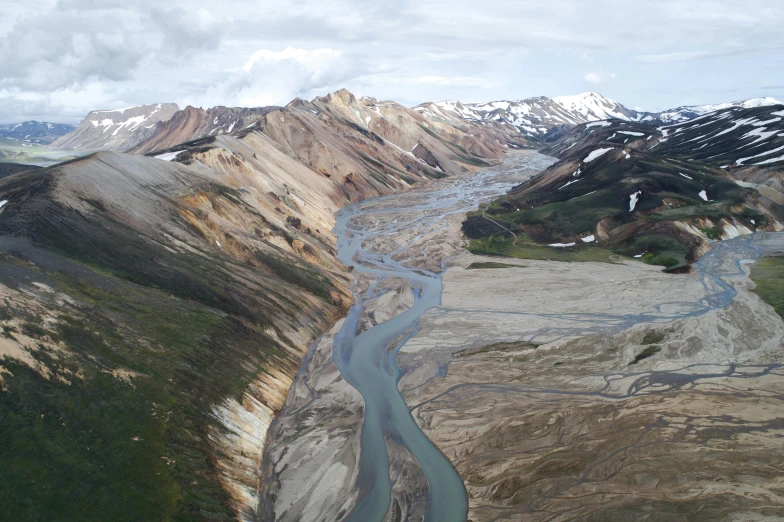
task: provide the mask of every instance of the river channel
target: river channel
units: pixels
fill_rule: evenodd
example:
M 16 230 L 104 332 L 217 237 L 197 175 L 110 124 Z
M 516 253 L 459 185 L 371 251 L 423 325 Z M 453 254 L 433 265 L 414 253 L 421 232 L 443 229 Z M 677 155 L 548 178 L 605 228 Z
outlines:
M 511 156 L 502 168 L 488 169 L 472 176 L 453 181 L 446 187 L 424 194 L 415 192 L 371 199 L 342 209 L 337 215 L 338 257 L 346 265 L 354 266 L 356 272 L 373 276 L 377 282 L 389 277 L 406 278 L 415 290 L 414 305 L 404 312 L 359 334 L 357 330 L 368 292 L 364 298 L 355 292 L 355 302 L 333 344 L 333 359 L 344 378 L 362 394 L 365 405 L 365 415 L 362 429 L 359 477 L 360 500 L 347 520 L 358 522 L 382 520 L 389 510 L 391 490 L 386 438 L 392 439 L 412 453 L 426 476 L 429 487 L 426 518 L 428 522 L 452 522 L 466 519 L 467 499 L 462 481 L 450 463 L 428 439 L 414 421 L 397 387 L 401 372 L 396 362 L 397 353 L 404 343 L 416 333 L 416 323 L 423 313 L 441 303 L 441 273 L 410 267 L 394 258 L 406 245 L 384 255 L 367 249 L 365 245 L 374 238 L 398 234 L 402 230 L 418 230 L 408 244 L 414 243 L 424 234 L 445 225 L 445 216 L 475 209 L 481 204 L 508 191 L 515 184 L 548 166 L 554 159 L 537 154 Z M 394 213 L 394 220 L 381 218 Z

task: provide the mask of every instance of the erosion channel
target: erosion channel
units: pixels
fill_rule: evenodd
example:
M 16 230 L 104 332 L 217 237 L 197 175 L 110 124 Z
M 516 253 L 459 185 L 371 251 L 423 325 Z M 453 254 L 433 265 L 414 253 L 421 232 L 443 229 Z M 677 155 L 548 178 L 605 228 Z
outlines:
M 355 271 L 354 304 L 347 316 L 312 346 L 288 394 L 285 405 L 270 428 L 264 459 L 264 480 L 261 486 L 261 520 L 446 521 L 465 520 L 469 515 L 469 495 L 453 464 L 465 474 L 456 460 L 475 450 L 451 451 L 468 433 L 453 428 L 434 437 L 432 415 L 424 419 L 423 411 L 454 394 L 460 400 L 466 399 L 466 387 L 482 401 L 482 393 L 523 394 L 556 393 L 545 386 L 527 387 L 504 381 L 516 354 L 503 354 L 497 362 L 481 360 L 472 371 L 458 364 L 457 373 L 466 372 L 461 382 L 447 382 L 455 352 L 468 348 L 515 341 L 550 343 L 585 335 L 610 335 L 644 324 L 690 319 L 729 305 L 737 291 L 722 278 L 745 275 L 741 262 L 782 247 L 780 233 L 763 240 L 740 238 L 721 245 L 701 260 L 693 274 L 674 282 L 678 292 L 665 293 L 667 278 L 682 277 L 661 274 L 658 268 L 631 261 L 611 263 L 563 263 L 511 260 L 512 265 L 531 269 L 530 281 L 507 281 L 508 270 L 466 270 L 470 256 L 463 251 L 460 224 L 464 214 L 549 166 L 554 159 L 532 152 L 511 152 L 503 164 L 475 173 L 443 180 L 421 190 L 367 200 L 344 208 L 337 214 L 338 258 Z M 562 387 L 566 396 L 628 397 L 644 389 L 681 387 L 705 378 L 734 375 L 735 361 L 726 368 L 691 366 L 688 372 L 635 373 L 633 378 L 614 377 L 609 370 L 599 377 L 603 388 L 570 390 L 568 380 Z M 603 285 L 607 293 L 591 300 L 619 301 L 617 307 L 599 305 L 596 313 L 587 313 L 566 299 L 558 310 L 558 286 L 570 277 L 564 270 L 586 270 L 585 285 Z M 463 279 L 464 307 L 442 305 L 442 278 L 447 262 L 458 267 L 457 276 L 470 272 L 483 280 L 473 291 Z M 490 287 L 495 284 L 517 286 L 516 296 L 504 308 L 504 287 L 493 305 L 483 304 L 479 287 Z M 634 281 L 640 306 L 627 307 L 611 294 L 622 280 Z M 554 287 L 546 305 L 528 312 L 514 300 L 524 294 L 535 302 L 551 283 Z M 483 363 L 498 364 L 498 379 L 465 383 L 490 368 Z M 443 415 L 456 426 L 464 412 L 450 410 Z M 755 368 L 752 373 L 778 371 L 778 364 Z M 613 389 L 622 384 L 629 387 L 625 394 Z M 471 309 L 472 297 L 481 307 Z M 427 436 L 419 427 L 428 423 Z

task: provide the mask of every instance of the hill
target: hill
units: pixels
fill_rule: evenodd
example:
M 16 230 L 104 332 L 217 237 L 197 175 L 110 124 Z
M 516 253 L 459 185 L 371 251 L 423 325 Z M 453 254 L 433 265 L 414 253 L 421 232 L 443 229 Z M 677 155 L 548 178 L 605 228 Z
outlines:
M 474 242 L 471 248 L 478 253 L 514 252 L 516 247 L 528 244 L 547 245 L 573 253 L 599 246 L 609 251 L 680 271 L 710 249 L 710 242 L 760 230 L 780 230 L 784 221 L 784 196 L 775 188 L 781 174 L 773 160 L 761 173 L 761 165 L 742 167 L 746 157 L 760 154 L 758 164 L 768 157 L 774 159 L 780 138 L 778 107 L 757 107 L 748 109 L 733 107 L 684 123 L 656 128 L 642 123 L 609 120 L 581 125 L 542 151 L 562 159 L 546 171 L 516 188 L 464 223 L 464 231 Z M 728 161 L 735 161 L 736 169 L 722 164 Z M 743 174 L 748 178 L 756 177 L 756 182 L 742 181 Z M 537 255 L 548 255 L 537 249 Z

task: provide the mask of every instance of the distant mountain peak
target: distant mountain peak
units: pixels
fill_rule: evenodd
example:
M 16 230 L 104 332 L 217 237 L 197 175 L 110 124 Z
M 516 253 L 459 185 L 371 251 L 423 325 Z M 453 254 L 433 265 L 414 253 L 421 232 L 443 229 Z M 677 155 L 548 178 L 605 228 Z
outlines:
M 713 104 L 682 106 L 663 111 L 657 115 L 659 120 L 669 123 L 673 123 L 685 121 L 707 114 L 721 110 L 732 108 L 753 108 L 777 105 L 784 105 L 784 103 L 772 97 L 759 97 L 745 100 Z
M 455 100 L 448 100 L 420 105 L 414 109 L 433 119 L 456 118 L 474 121 L 495 121 L 515 126 L 522 134 L 533 138 L 542 137 L 554 127 L 560 125 L 573 125 L 610 118 L 617 118 L 627 120 L 636 120 L 640 118 L 637 112 L 628 109 L 620 103 L 593 92 L 586 92 L 577 95 L 552 98 L 540 96 L 512 101 L 503 100 L 484 103 L 465 103 Z
M 54 142 L 53 146 L 65 149 L 86 150 L 127 150 L 141 142 L 154 133 L 157 124 L 168 120 L 180 110 L 176 103 L 160 103 L 115 109 L 95 110 L 90 112 L 83 120 L 77 129 Z
M 48 144 L 72 131 L 76 128 L 74 125 L 58 123 L 44 122 L 33 120 L 28 120 L 21 123 L 16 123 L 5 125 L 0 125 L 0 137 L 4 138 L 8 138 L 22 142 L 40 144 Z

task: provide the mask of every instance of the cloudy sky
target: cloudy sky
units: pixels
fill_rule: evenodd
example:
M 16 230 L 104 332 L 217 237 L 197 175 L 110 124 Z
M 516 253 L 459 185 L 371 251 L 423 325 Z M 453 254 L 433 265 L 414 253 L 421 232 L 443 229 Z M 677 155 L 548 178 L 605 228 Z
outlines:
M 784 97 L 784 2 L 777 0 L 527 0 L 261 0 L 167 0 L 0 0 L 0 123 L 30 119 L 77 123 L 87 111 L 169 101 L 199 106 L 284 104 L 295 97 L 310 98 L 344 87 L 358 94 L 414 105 L 424 101 L 450 99 L 481 101 L 597 91 L 630 107 L 657 110 L 685 104 L 711 103 L 763 96 Z

